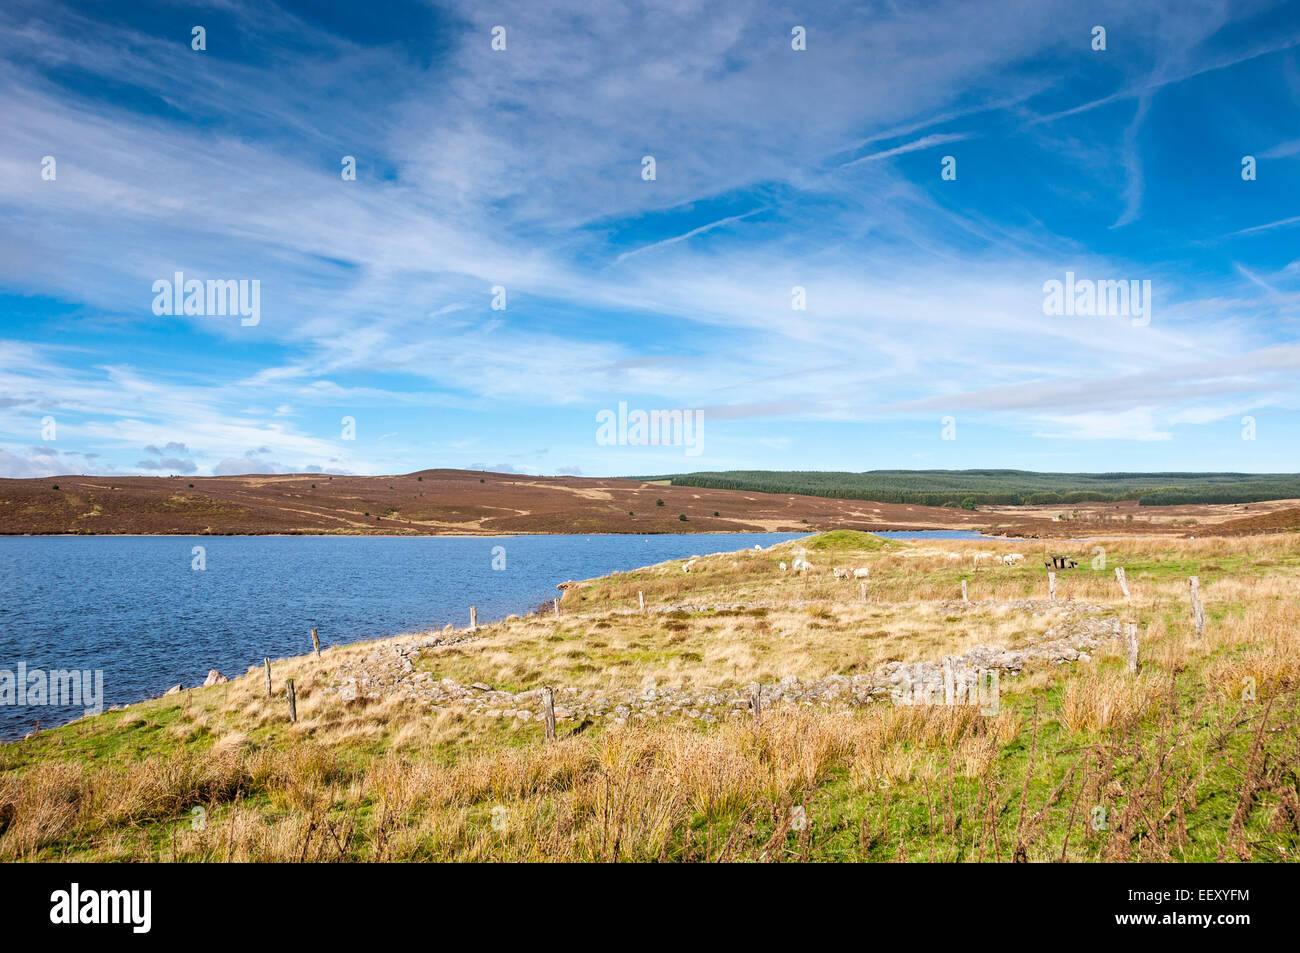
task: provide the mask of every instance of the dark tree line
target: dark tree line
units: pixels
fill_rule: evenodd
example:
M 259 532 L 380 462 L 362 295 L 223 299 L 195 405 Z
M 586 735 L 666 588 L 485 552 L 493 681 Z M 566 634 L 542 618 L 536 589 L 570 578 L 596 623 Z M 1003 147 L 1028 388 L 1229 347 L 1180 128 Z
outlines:
M 675 485 L 936 506 L 957 506 L 1049 504 L 1135 500 L 1146 506 L 1206 503 L 1242 503 L 1300 497 L 1300 474 L 1186 473 L 1046 473 L 1012 470 L 939 470 L 893 471 L 881 470 L 858 473 L 822 471 L 744 471 L 702 472 L 642 478 L 669 480 Z

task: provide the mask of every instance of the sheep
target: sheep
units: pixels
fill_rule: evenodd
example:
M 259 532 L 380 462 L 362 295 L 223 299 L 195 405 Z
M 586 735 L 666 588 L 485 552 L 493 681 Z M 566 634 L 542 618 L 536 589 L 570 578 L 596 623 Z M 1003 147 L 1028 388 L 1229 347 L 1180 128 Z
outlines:
M 846 580 L 850 578 L 851 574 L 850 570 L 836 567 L 832 569 L 835 579 L 840 580 Z
M 694 564 L 697 559 L 693 558 L 686 561 L 683 565 L 683 572 L 689 573 L 693 564 Z
M 852 577 L 856 579 L 864 579 L 869 578 L 869 569 L 864 567 L 852 569 Z
M 787 564 L 783 561 L 779 563 L 779 569 L 783 572 L 787 571 Z
M 946 554 L 948 560 L 958 560 L 962 558 L 961 553 L 951 552 Z
M 807 561 L 803 556 L 797 556 L 792 565 L 792 569 L 799 571 L 806 571 L 814 568 L 812 564 Z
M 1004 565 L 1011 566 L 1023 562 L 1025 558 L 1023 554 L 1013 553 L 1011 554 L 1007 554 L 1002 557 L 1002 561 Z

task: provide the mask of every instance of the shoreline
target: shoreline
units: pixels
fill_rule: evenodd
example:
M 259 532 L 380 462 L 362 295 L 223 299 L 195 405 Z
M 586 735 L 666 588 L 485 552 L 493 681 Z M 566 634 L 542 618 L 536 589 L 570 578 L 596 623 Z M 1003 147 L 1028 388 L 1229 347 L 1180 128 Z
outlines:
M 464 539 L 506 539 L 523 536 L 607 537 L 664 536 L 792 535 L 796 538 L 772 543 L 763 550 L 793 542 L 799 538 L 818 535 L 818 530 L 799 533 L 761 532 L 676 533 L 642 534 L 595 533 L 586 534 L 522 533 L 489 536 L 476 534 L 432 537 L 390 536 L 373 536 L 378 539 L 443 538 Z M 1137 534 L 1110 536 L 1036 538 L 1032 537 L 1009 537 L 981 534 L 977 536 L 949 537 L 912 537 L 914 542 L 977 543 L 1054 541 L 1061 543 L 1085 544 L 1098 541 L 1125 541 L 1134 540 L 1163 541 L 1171 538 L 1161 534 Z M 95 715 L 85 715 L 45 727 L 16 738 L 0 738 L 0 745 L 12 744 L 44 731 L 53 730 L 110 712 L 126 710 L 132 706 L 166 697 L 166 693 L 106 707 Z M 334 644 L 322 650 L 373 644 L 395 639 L 412 638 L 447 630 L 429 627 L 401 631 Z M 499 619 L 485 621 L 476 627 L 451 626 L 452 633 L 465 633 L 487 628 L 513 616 L 524 617 L 545 615 L 547 602 L 538 605 L 508 612 Z M 584 583 L 618 573 L 636 572 L 684 559 L 701 558 L 705 553 L 692 557 L 677 557 L 624 570 L 614 570 L 580 580 L 565 580 L 565 582 Z M 236 537 L 231 538 L 258 538 L 262 536 L 297 537 L 332 539 L 341 534 L 242 534 Z M 138 538 L 167 537 L 180 539 L 207 538 L 174 534 L 98 534 Z M 972 530 L 903 530 L 882 532 L 977 532 Z M 29 536 L 57 536 L 77 538 L 88 534 L 22 534 Z M 283 656 L 273 661 L 279 662 L 310 656 L 311 652 L 293 656 Z M 201 685 L 181 686 L 182 693 L 205 686 Z M 225 677 L 230 681 L 247 676 L 247 671 L 239 675 Z M 749 552 L 747 549 L 721 552 L 706 555 L 723 555 L 730 552 Z M 1284 532 L 1264 535 L 1289 535 Z M 358 537 L 364 534 L 344 534 Z
M 158 695 L 141 697 L 129 702 L 105 707 L 101 711 L 76 717 L 64 722 L 55 723 L 13 738 L 0 738 L 0 745 L 14 744 L 32 737 L 42 732 L 54 730 L 115 711 L 124 711 L 135 705 L 168 697 L 168 692 Z M 412 537 L 408 536 L 377 536 L 372 538 L 387 539 L 434 538 L 467 538 L 506 539 L 519 536 L 611 536 L 632 536 L 739 535 L 767 535 L 762 532 L 738 532 L 734 533 L 663 534 L 511 534 L 507 536 Z M 343 648 L 382 642 L 395 639 L 410 638 L 446 630 L 429 627 L 389 633 L 371 638 L 362 638 L 325 647 L 322 652 L 327 651 L 331 648 Z M 544 615 L 544 602 L 537 606 L 509 612 L 500 619 L 485 621 L 474 628 L 454 626 L 450 629 L 454 633 L 467 633 L 488 627 L 513 616 L 523 617 Z M 564 580 L 563 582 L 587 582 L 617 572 L 636 572 L 687 557 L 678 557 L 625 570 L 615 570 L 581 580 Z M 179 539 L 207 537 L 184 536 L 177 534 L 101 534 L 137 538 L 169 537 Z M 310 534 L 244 534 L 238 538 L 260 538 L 264 535 L 290 538 L 305 537 Z M 79 538 L 88 534 L 22 534 L 28 536 Z M 209 669 L 222 675 L 227 682 L 246 676 L 250 672 L 228 676 L 215 669 Z M 283 656 L 272 661 L 283 662 L 292 659 L 308 657 L 312 652 L 294 656 Z M 180 683 L 182 693 L 207 686 L 197 685 L 186 687 Z M 312 534 L 312 538 L 335 538 L 337 534 Z M 771 544 L 776 546 L 795 540 L 783 540 Z M 563 592 L 557 584 L 556 589 L 562 593 L 558 598 L 563 599 Z M 775 532 L 771 535 L 792 535 Z M 802 535 L 816 535 L 814 531 Z

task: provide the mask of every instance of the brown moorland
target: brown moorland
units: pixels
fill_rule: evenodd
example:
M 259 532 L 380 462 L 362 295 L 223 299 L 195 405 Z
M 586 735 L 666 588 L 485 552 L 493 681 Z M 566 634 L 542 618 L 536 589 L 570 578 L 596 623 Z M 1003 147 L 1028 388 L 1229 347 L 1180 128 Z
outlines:
M 40 479 L 0 480 L 0 534 L 65 534 L 260 535 L 264 534 L 497 535 L 540 533 L 624 533 L 637 534 L 754 531 L 971 529 L 1011 536 L 1058 537 L 1141 534 L 1186 535 L 1272 531 L 1295 526 L 1299 500 L 1232 505 L 1139 506 L 1134 502 L 962 509 L 679 486 L 629 479 L 534 476 L 433 468 L 401 475 L 260 474 L 212 477 L 60 476 Z

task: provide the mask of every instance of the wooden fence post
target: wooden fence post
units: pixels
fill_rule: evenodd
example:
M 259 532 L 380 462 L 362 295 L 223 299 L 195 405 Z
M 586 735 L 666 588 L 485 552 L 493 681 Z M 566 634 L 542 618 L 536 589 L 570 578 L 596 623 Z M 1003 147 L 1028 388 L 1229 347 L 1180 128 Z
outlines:
M 761 697 L 761 684 L 756 682 L 751 694 L 751 706 L 754 720 L 756 723 L 761 721 L 761 708 L 762 704 Z
M 320 658 L 320 644 L 318 636 L 317 629 L 313 627 L 311 630 L 311 636 L 316 657 Z
M 560 614 L 559 605 L 559 597 L 553 599 L 554 607 L 554 615 L 558 618 Z
M 645 603 L 643 590 L 638 592 L 639 604 L 639 611 L 644 613 L 645 609 Z
M 968 595 L 968 588 L 967 581 L 963 579 L 961 582 L 962 602 L 969 602 Z
M 1195 631 L 1195 637 L 1198 642 L 1204 638 L 1206 625 L 1206 618 L 1203 604 L 1201 599 L 1199 577 L 1194 576 L 1189 578 L 1191 609 Z
M 477 613 L 476 606 L 469 606 L 470 618 L 470 629 L 477 629 Z
M 545 725 L 545 740 L 550 741 L 556 740 L 556 718 L 554 708 L 554 690 L 548 686 L 543 688 L 542 696 L 543 710 Z
M 269 659 L 264 657 L 264 661 L 266 681 L 266 690 L 268 699 L 272 698 L 272 682 L 271 669 Z
M 1124 632 L 1127 651 L 1127 672 L 1136 674 L 1138 665 L 1138 654 L 1139 648 L 1137 624 L 1133 622 L 1124 621 Z
M 1131 595 L 1126 581 L 1125 570 L 1121 567 L 1116 567 L 1115 574 L 1121 590 L 1126 600 L 1131 601 Z
M 867 601 L 866 596 L 866 583 L 863 581 L 860 585 L 860 599 L 863 603 Z
M 286 680 L 286 688 L 289 711 L 289 715 L 291 723 L 297 722 L 296 705 L 296 695 L 293 677 Z
M 1056 598 L 1056 576 L 1055 572 L 1049 572 L 1048 574 L 1049 580 L 1049 586 L 1050 598 L 1055 601 Z

